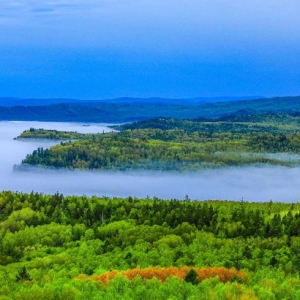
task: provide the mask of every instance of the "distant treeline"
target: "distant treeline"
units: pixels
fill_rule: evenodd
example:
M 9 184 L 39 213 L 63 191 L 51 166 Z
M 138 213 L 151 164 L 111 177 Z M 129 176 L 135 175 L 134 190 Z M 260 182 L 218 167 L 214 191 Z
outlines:
M 280 133 L 295 133 L 300 131 L 300 114 L 297 113 L 289 114 L 269 113 L 267 114 L 261 114 L 229 115 L 217 118 L 205 118 L 187 119 L 159 118 L 151 119 L 118 125 L 113 125 L 109 127 L 119 130 L 148 129 L 175 130 L 183 130 L 188 132 L 219 133 L 229 132 L 232 133 L 246 133 L 257 132 Z

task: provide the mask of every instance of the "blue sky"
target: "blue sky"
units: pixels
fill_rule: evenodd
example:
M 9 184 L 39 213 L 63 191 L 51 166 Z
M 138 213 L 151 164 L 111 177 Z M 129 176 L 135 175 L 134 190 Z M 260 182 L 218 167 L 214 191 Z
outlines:
M 298 16 L 300 9 L 300 2 L 293 0 L 230 0 L 84 0 L 54 0 L 50 1 L 32 0 L 0 1 L 0 96 L 27 97 L 62 97 L 86 99 L 100 99 L 126 96 L 139 97 L 161 96 L 170 98 L 261 95 L 266 96 L 289 95 L 300 95 L 300 20 Z

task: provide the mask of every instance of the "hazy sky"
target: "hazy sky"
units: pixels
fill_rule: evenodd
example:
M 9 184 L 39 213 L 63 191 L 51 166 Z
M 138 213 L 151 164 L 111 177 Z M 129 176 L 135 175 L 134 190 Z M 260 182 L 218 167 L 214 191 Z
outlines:
M 147 97 L 151 96 L 174 97 L 263 95 L 267 96 L 300 94 L 300 20 L 299 16 L 300 4 L 299 0 L 116 0 L 53 0 L 49 1 L 35 0 L 2 0 L 0 4 L 0 96 L 35 97 L 71 97 L 87 99 L 126 96 Z

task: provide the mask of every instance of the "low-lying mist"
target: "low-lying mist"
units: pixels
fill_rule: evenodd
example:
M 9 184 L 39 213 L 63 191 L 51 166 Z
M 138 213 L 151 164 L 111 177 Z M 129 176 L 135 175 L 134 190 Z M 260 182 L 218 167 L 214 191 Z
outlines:
M 136 171 L 120 172 L 108 172 L 57 170 L 42 169 L 25 172 L 13 172 L 13 164 L 19 164 L 24 157 L 38 147 L 48 147 L 58 142 L 36 141 L 18 141 L 12 139 L 23 131 L 31 127 L 48 129 L 67 130 L 82 132 L 101 132 L 110 129 L 101 124 L 84 127 L 80 124 L 51 123 L 39 122 L 0 122 L 0 153 L 1 157 L 0 174 L 0 190 L 9 190 L 23 192 L 32 192 L 53 193 L 57 192 L 69 195 L 78 195 L 119 196 L 123 197 L 134 196 L 139 197 L 156 196 L 163 199 L 184 199 L 187 194 L 192 199 L 211 199 L 261 201 L 272 201 L 294 202 L 300 200 L 299 188 L 300 184 L 300 168 L 272 167 L 252 167 L 205 170 L 197 172 L 180 173 Z
M 163 172 L 130 171 L 126 172 L 98 171 L 82 171 L 60 170 L 40 169 L 32 168 L 32 171 L 20 172 L 11 173 L 6 179 L 0 183 L 0 189 L 7 189 L 27 192 L 34 191 L 46 193 L 54 193 L 57 191 L 64 194 L 73 195 L 73 194 L 80 195 L 117 196 L 126 197 L 130 196 L 143 197 L 149 196 L 150 197 L 156 196 L 163 199 L 184 199 L 187 194 L 192 199 L 211 199 L 261 201 L 272 201 L 294 202 L 300 200 L 299 190 L 300 182 L 300 168 L 274 167 L 248 167 L 246 168 L 234 168 L 207 170 L 196 172 L 181 173 Z

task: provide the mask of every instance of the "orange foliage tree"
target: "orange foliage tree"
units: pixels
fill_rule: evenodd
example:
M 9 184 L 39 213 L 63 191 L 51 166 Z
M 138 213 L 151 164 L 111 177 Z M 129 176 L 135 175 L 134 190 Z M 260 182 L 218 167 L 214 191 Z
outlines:
M 183 280 L 191 268 L 186 266 L 180 268 L 174 267 L 162 268 L 152 267 L 144 269 L 137 268 L 124 271 L 115 271 L 106 272 L 100 275 L 94 275 L 89 277 L 82 275 L 77 278 L 81 280 L 84 279 L 86 280 L 89 279 L 98 281 L 106 285 L 117 275 L 120 275 L 127 278 L 128 280 L 132 280 L 136 277 L 139 276 L 144 279 L 151 279 L 155 277 L 163 283 L 168 277 L 173 276 Z M 245 272 L 239 271 L 234 268 L 228 269 L 224 267 L 214 267 L 198 268 L 194 267 L 193 269 L 197 272 L 199 281 L 214 277 L 219 277 L 220 281 L 224 283 L 233 279 L 237 278 L 243 282 L 247 282 L 247 275 Z

